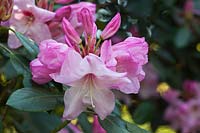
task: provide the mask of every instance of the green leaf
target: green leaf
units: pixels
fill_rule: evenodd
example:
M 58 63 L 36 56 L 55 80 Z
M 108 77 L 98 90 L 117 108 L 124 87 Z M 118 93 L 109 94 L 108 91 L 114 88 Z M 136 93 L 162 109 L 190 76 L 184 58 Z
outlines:
M 174 42 L 177 48 L 182 48 L 187 46 L 188 44 L 189 46 L 189 40 L 191 36 L 190 35 L 191 33 L 188 27 L 185 27 L 181 28 L 178 30 L 174 39 L 175 39 Z
M 36 58 L 39 51 L 37 44 L 33 41 L 29 39 L 22 34 L 18 32 L 15 32 L 15 34 L 20 41 L 22 45 L 26 48 L 30 55 L 26 57 L 30 57 L 30 59 L 32 59 Z
M 15 121 L 15 125 L 19 131 L 19 132 L 26 133 L 49 133 L 55 128 L 59 126 L 62 122 L 59 116 L 52 114 L 50 114 L 46 112 L 19 112 L 15 115 L 18 115 L 24 118 L 23 120 L 19 122 Z
M 46 91 L 44 91 L 39 89 L 31 88 L 23 88 L 18 90 L 17 90 L 13 93 L 11 95 L 8 100 L 6 104 L 17 109 L 27 111 L 45 111 L 53 109 L 59 104 L 63 97 L 63 95 L 57 94 L 53 94 Z
M 137 125 L 129 123 L 126 123 L 127 130 L 131 133 L 151 133 L 147 131 L 138 127 Z
M 112 15 L 111 11 L 107 10 L 106 10 L 102 8 L 103 9 L 99 9 L 97 13 L 97 17 L 99 21 L 103 22 L 107 22 L 111 19 L 111 15 Z
M 134 121 L 139 124 L 142 124 L 146 122 L 151 120 L 153 117 L 154 111 L 155 113 L 156 108 L 154 104 L 155 103 L 149 102 L 144 102 L 140 104 L 136 109 L 133 115 Z
M 153 2 L 155 1 L 151 0 L 129 0 L 127 5 L 126 10 L 130 13 L 136 16 L 142 17 L 146 18 L 146 17 L 150 16 L 153 10 Z M 141 11 L 143 12 L 138 12 Z
M 17 74 L 19 75 L 23 75 L 24 77 L 23 81 L 23 85 L 26 87 L 30 87 L 32 86 L 31 79 L 31 75 L 28 65 L 30 64 L 26 63 L 25 64 L 26 60 L 23 59 L 25 58 L 20 58 L 22 57 L 16 55 L 14 52 L 9 49 L 3 44 L 0 43 L 0 49 L 6 52 L 7 53 L 9 58 L 10 58 L 10 62 L 12 66 L 13 66 L 16 71 Z
M 114 116 L 109 116 L 104 119 L 106 120 L 99 120 L 99 121 L 101 125 L 107 132 L 108 133 L 149 133 L 149 132 L 145 130 L 138 127 L 137 125 L 133 124 L 130 123 L 123 120 L 118 117 Z
M 126 131 L 125 125 L 122 120 L 121 120 L 117 117 L 111 116 L 109 116 L 104 119 L 106 120 L 101 120 L 99 121 L 102 127 L 109 133 L 129 133 L 127 129 Z
M 78 123 L 79 123 L 83 131 L 83 132 L 87 133 L 91 133 L 92 129 L 91 125 L 88 120 L 87 117 L 86 113 L 81 113 L 81 115 L 79 115 L 78 119 Z
M 28 66 L 24 63 L 26 61 L 21 61 L 23 60 L 15 55 L 10 55 L 10 61 L 12 65 L 18 74 L 21 75 L 19 74 L 23 75 L 23 85 L 26 87 L 30 87 L 32 86 L 31 79 L 31 74 Z

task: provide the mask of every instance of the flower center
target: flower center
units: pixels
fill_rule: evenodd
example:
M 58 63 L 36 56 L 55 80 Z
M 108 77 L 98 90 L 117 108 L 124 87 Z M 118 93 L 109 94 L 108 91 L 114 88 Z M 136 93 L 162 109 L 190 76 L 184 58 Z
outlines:
M 32 23 L 35 19 L 33 14 L 31 12 L 27 11 L 24 11 L 22 12 L 25 17 L 27 24 L 28 25 L 32 24 Z

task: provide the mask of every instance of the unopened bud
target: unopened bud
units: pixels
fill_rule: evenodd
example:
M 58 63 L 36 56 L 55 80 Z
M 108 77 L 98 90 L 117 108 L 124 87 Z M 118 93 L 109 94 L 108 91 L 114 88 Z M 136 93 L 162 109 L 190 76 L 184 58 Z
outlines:
M 0 22 L 3 21 L 4 21 L 8 20 L 11 16 L 13 5 L 13 0 L 1 0 L 0 3 Z
M 107 39 L 114 35 L 118 30 L 120 26 L 121 22 L 121 17 L 119 13 L 117 13 L 113 19 L 108 23 L 102 32 L 101 37 L 103 40 Z

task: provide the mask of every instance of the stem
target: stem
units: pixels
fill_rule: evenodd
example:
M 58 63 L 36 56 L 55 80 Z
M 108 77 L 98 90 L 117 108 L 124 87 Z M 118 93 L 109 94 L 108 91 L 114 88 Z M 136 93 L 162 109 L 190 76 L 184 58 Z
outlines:
M 96 51 L 100 45 L 100 44 L 102 40 L 101 38 L 100 38 L 97 43 L 94 51 Z
M 2 115 L 2 121 L 4 121 L 8 110 L 8 106 L 6 105 Z
M 56 133 L 62 129 L 70 123 L 72 121 L 65 120 L 67 121 L 65 121 L 60 125 L 50 132 L 52 133 Z
M 82 43 L 81 42 L 80 47 L 82 49 L 82 53 L 84 57 L 87 53 L 86 54 L 86 49 L 84 47 Z

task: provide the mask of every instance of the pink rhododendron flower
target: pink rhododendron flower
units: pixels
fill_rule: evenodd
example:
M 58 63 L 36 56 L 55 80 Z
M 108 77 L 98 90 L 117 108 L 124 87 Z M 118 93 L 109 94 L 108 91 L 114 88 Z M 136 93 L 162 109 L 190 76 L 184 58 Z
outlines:
M 127 93 L 138 93 L 140 86 L 139 82 L 144 79 L 145 74 L 143 70 L 142 69 L 142 65 L 146 64 L 148 60 L 147 58 L 148 46 L 144 39 L 145 38 L 143 38 L 130 37 L 125 40 L 124 41 L 117 44 L 115 44 L 111 49 L 111 44 L 103 43 L 101 51 L 102 59 L 104 60 L 108 67 L 113 69 L 113 66 L 115 66 L 114 69 L 116 69 L 117 72 L 125 72 L 127 73 L 127 77 L 132 81 L 131 84 L 126 84 L 121 91 Z M 107 48 L 103 48 L 106 47 L 106 46 L 103 45 L 107 45 Z M 103 56 L 107 55 L 106 56 L 106 57 Z M 116 67 L 115 65 L 116 63 Z
M 93 54 L 90 54 L 82 58 L 81 55 L 74 50 L 69 50 L 66 57 L 62 67 L 60 73 L 53 74 L 49 75 L 57 82 L 63 83 L 63 84 L 71 86 L 71 89 L 67 90 L 64 97 L 65 105 L 65 110 L 63 116 L 64 118 L 69 120 L 75 118 L 83 111 L 88 107 L 92 107 L 97 114 L 98 114 L 101 119 L 103 119 L 113 111 L 115 103 L 114 96 L 111 90 L 112 86 L 116 84 L 125 84 L 131 82 L 125 77 L 126 73 L 121 73 L 115 72 L 107 68 L 101 59 L 101 58 Z
M 66 90 L 64 97 L 65 109 L 63 114 L 63 118 L 69 120 L 76 118 L 80 113 L 88 108 L 93 109 L 98 115 L 102 120 L 113 111 L 115 104 L 115 98 L 113 93 L 110 89 L 116 89 L 121 91 L 125 93 L 137 93 L 139 89 L 139 83 L 144 77 L 144 73 L 142 70 L 142 66 L 147 63 L 147 54 L 148 48 L 147 44 L 143 38 L 138 38 L 132 37 L 128 38 L 124 41 L 112 46 L 110 40 L 105 40 L 102 45 L 101 49 L 99 49 L 102 40 L 100 39 L 96 44 L 96 33 L 97 29 L 96 25 L 92 19 L 92 14 L 89 9 L 82 8 L 79 18 L 81 23 L 85 23 L 89 21 L 88 25 L 82 26 L 85 28 L 84 32 L 85 41 L 82 41 L 79 35 L 75 29 L 70 23 L 67 19 L 63 18 L 63 28 L 65 32 L 66 40 L 67 44 L 70 48 L 63 48 L 63 44 L 56 43 L 55 41 L 49 40 L 41 44 L 40 48 L 40 52 L 38 56 L 42 63 L 49 68 L 52 67 L 54 68 L 50 68 L 56 71 L 49 74 L 51 78 L 55 81 L 71 87 L 70 89 Z M 61 68 L 55 69 L 55 68 L 61 65 Z M 83 14 L 87 14 L 84 16 L 87 18 L 83 18 Z M 85 45 L 81 44 L 85 42 Z M 111 31 L 113 28 L 111 26 Z M 109 28 L 106 29 L 109 31 Z M 61 58 L 60 60 L 57 58 Z
M 14 4 L 13 11 L 12 15 L 9 21 L 10 27 L 13 29 L 26 35 L 32 39 L 37 43 L 39 44 L 42 41 L 46 39 L 50 39 L 51 38 L 51 34 L 48 27 L 46 23 L 47 22 L 54 18 L 55 14 L 55 13 L 45 10 L 36 6 L 34 0 L 27 0 L 22 2 L 21 0 L 14 0 Z M 20 42 L 19 41 L 14 34 L 10 32 L 8 40 L 8 44 L 10 48 L 17 48 L 21 46 Z
M 170 90 L 165 93 L 164 94 L 163 96 L 165 100 L 169 103 L 169 105 L 166 110 L 165 115 L 165 119 L 170 122 L 173 128 L 176 129 L 180 129 L 182 133 L 194 133 L 198 131 L 200 126 L 200 97 L 197 95 L 200 94 L 200 90 L 197 82 L 195 81 L 188 81 L 184 82 L 184 88 L 186 92 L 185 91 L 182 95 L 182 97 L 178 97 L 182 94 L 174 90 Z M 194 95 L 191 95 L 191 90 L 195 90 Z M 189 97 L 187 96 L 184 95 L 189 95 Z
M 32 79 L 37 83 L 39 84 L 43 84 L 48 82 L 52 79 L 49 75 L 52 73 L 54 73 L 60 71 L 61 66 L 64 60 L 68 46 L 65 44 L 55 42 L 57 41 L 51 40 L 44 40 L 46 41 L 42 41 L 39 47 L 40 49 L 40 53 L 38 54 L 38 58 L 37 58 L 30 63 L 30 66 L 33 77 Z

